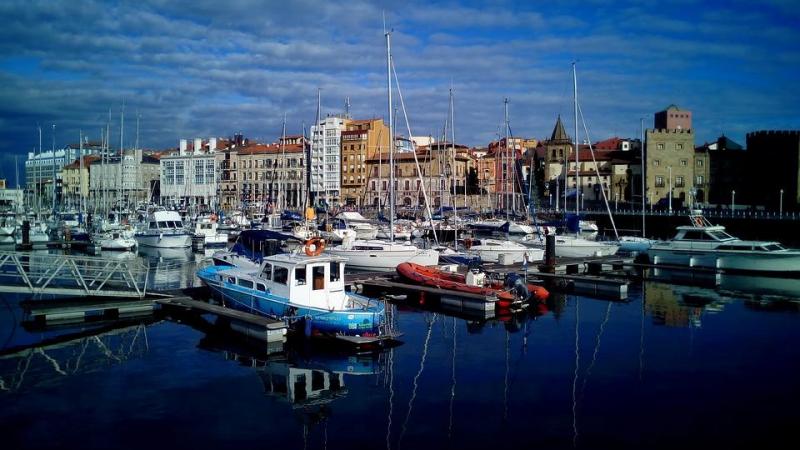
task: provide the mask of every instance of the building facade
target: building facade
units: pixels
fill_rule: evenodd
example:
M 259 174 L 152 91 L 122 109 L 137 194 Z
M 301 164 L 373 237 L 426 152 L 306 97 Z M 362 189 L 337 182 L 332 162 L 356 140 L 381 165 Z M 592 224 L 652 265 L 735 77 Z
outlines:
M 373 158 L 378 151 L 386 152 L 389 147 L 390 137 L 388 128 L 381 119 L 369 119 L 365 120 L 353 120 L 345 125 L 345 130 L 341 132 L 341 204 L 361 206 L 368 203 L 365 198 L 367 175 L 366 161 Z
M 100 159 L 100 156 L 94 155 L 88 155 L 83 157 L 83 163 L 79 159 L 65 166 L 62 170 L 62 187 L 63 199 L 68 207 L 76 207 L 81 205 L 81 199 L 85 200 L 89 198 L 90 188 L 90 178 L 89 174 L 91 165 Z
M 654 203 L 661 202 L 662 207 L 671 203 L 667 200 L 672 196 L 672 204 L 676 206 L 680 203 L 689 204 L 694 187 L 696 162 L 695 157 L 694 135 L 691 125 L 691 111 L 682 110 L 672 105 L 665 110 L 655 114 L 654 123 L 654 129 L 646 130 L 646 142 L 645 146 L 646 164 L 646 188 L 648 203 Z
M 196 206 L 205 205 L 214 210 L 217 206 L 218 194 L 218 176 L 216 156 L 216 144 L 209 149 L 203 149 L 188 151 L 184 148 L 171 155 L 163 155 L 160 159 L 160 204 L 171 206 Z
M 306 199 L 306 182 L 305 147 L 301 144 L 252 144 L 236 149 L 236 162 L 238 166 L 235 173 L 238 179 L 235 191 L 239 193 L 238 203 L 251 211 L 258 211 L 271 208 L 299 208 L 304 206 Z
M 341 151 L 342 147 L 341 136 L 350 120 L 346 115 L 330 115 L 311 128 L 311 159 L 309 163 L 310 177 L 310 183 L 314 204 L 339 205 L 341 196 L 341 178 L 342 174 L 341 159 Z
M 108 157 L 105 161 L 99 160 L 92 163 L 89 172 L 89 193 L 90 201 L 107 208 L 122 207 L 141 203 L 158 202 L 157 193 L 159 188 L 160 174 L 160 164 L 158 159 L 139 150 L 125 150 L 122 155 L 118 154 Z

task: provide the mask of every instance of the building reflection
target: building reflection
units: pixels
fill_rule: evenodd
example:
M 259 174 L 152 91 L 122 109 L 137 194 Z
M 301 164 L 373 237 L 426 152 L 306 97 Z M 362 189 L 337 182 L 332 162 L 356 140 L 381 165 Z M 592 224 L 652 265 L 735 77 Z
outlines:
M 698 328 L 702 327 L 702 317 L 705 312 L 715 313 L 722 311 L 731 300 L 723 297 L 711 290 L 687 286 L 680 286 L 651 281 L 646 281 L 644 285 L 644 302 L 645 312 L 650 315 L 654 324 L 684 328 L 689 327 Z

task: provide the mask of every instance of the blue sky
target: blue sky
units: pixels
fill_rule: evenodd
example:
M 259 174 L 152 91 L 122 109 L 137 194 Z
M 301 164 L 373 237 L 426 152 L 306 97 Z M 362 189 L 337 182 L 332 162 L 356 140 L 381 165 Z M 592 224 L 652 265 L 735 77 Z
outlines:
M 800 91 L 796 81 L 800 68 L 800 2 L 788 0 L 740 1 L 497 1 L 491 2 L 369 1 L 147 0 L 132 2 L 88 0 L 57 1 L 5 0 L 0 4 L 4 24 L 0 33 L 0 176 L 13 180 L 13 155 L 31 151 L 38 141 L 36 127 L 41 123 L 47 148 L 51 141 L 50 130 L 55 122 L 57 146 L 76 141 L 80 129 L 96 140 L 112 108 L 112 142 L 119 142 L 119 111 L 125 101 L 126 146 L 134 143 L 136 114 L 140 115 L 140 142 L 149 149 L 176 146 L 179 138 L 229 136 L 238 131 L 269 142 L 279 137 L 284 112 L 290 133 L 315 119 L 317 87 L 322 89 L 323 114 L 342 111 L 345 97 L 350 97 L 354 116 L 386 116 L 385 65 L 382 12 L 393 31 L 393 54 L 414 135 L 439 134 L 447 115 L 448 87 L 455 89 L 456 140 L 469 145 L 483 145 L 495 138 L 502 125 L 503 97 L 509 97 L 511 126 L 515 135 L 538 138 L 549 136 L 558 113 L 564 115 L 572 131 L 570 62 L 577 59 L 580 103 L 593 141 L 616 135 L 637 137 L 641 116 L 650 127 L 653 113 L 673 103 L 693 111 L 698 144 L 724 134 L 744 144 L 745 132 L 761 129 L 797 129 L 800 122 Z

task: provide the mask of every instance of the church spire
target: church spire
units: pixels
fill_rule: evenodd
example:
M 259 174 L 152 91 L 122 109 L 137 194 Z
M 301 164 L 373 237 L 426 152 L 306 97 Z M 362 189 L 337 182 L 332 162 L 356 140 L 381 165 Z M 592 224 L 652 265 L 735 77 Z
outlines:
M 559 142 L 563 141 L 568 143 L 572 142 L 570 138 L 567 134 L 564 127 L 559 114 L 553 131 L 551 137 L 551 142 Z

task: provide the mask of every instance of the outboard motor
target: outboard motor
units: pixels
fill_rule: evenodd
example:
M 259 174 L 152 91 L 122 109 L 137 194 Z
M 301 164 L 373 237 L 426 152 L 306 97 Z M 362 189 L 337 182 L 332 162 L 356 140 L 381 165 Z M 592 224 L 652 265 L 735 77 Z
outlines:
M 522 278 L 518 274 L 514 273 L 509 273 L 506 277 L 504 285 L 516 294 L 515 295 L 521 300 L 526 301 L 529 299 L 530 293 L 526 284 Z

